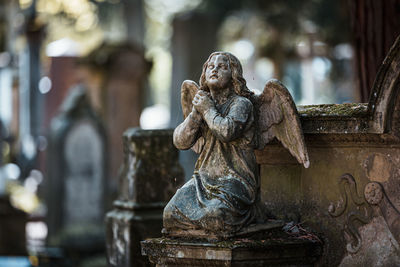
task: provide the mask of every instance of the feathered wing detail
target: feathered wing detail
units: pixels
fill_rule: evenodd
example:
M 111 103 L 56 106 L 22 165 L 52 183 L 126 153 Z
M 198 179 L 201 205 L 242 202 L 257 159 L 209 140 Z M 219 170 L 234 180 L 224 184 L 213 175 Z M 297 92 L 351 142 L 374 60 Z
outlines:
M 194 97 L 199 89 L 199 85 L 195 82 L 190 80 L 186 80 L 182 83 L 181 90 L 181 102 L 182 110 L 184 117 L 184 119 L 191 113 L 193 106 L 192 102 Z M 194 152 L 199 153 L 201 152 L 205 142 L 204 138 L 201 136 L 191 148 Z
M 184 119 L 189 115 L 192 110 L 193 105 L 192 101 L 199 88 L 198 84 L 195 82 L 190 80 L 186 80 L 182 83 L 181 88 L 181 104 L 184 117 Z
M 267 82 L 261 95 L 257 96 L 257 104 L 259 112 L 258 120 L 259 134 L 259 140 L 258 149 L 263 149 L 267 143 L 271 141 L 275 137 L 280 141 L 285 148 L 289 150 L 292 155 L 297 159 L 299 163 L 303 164 L 305 168 L 309 168 L 309 159 L 300 122 L 298 113 L 294 102 L 287 88 L 277 80 L 273 79 Z

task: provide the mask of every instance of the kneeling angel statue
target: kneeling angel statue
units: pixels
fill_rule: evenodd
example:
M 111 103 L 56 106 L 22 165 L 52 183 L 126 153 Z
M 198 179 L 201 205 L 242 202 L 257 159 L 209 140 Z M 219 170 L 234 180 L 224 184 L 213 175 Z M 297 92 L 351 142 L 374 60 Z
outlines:
M 267 143 L 276 137 L 291 153 L 297 160 L 307 168 L 310 164 L 296 107 L 288 90 L 278 80 L 271 80 L 266 83 L 262 94 L 258 95 L 249 90 L 243 77 L 241 64 L 235 56 L 226 52 L 213 52 L 204 64 L 199 85 L 192 81 L 184 81 L 181 90 L 181 102 L 185 120 L 174 130 L 173 141 L 178 149 L 184 150 L 192 148 L 199 155 L 192 178 L 179 189 L 164 209 L 163 220 L 164 227 L 163 232 L 172 236 L 188 235 L 206 236 L 210 234 L 227 237 L 236 235 L 251 225 L 264 223 L 268 219 L 260 201 L 260 182 L 259 167 L 256 161 L 254 150 L 264 148 Z

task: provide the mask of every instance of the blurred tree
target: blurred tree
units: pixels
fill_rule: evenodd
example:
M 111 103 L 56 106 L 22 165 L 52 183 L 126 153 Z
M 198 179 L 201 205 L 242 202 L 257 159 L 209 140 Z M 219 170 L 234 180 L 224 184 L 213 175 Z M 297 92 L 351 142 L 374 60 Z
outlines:
M 355 59 L 358 87 L 362 102 L 368 102 L 375 77 L 382 62 L 395 40 L 400 33 L 400 0 L 387 0 L 383 1 L 369 0 L 350 0 L 348 2 L 352 20 L 353 39 L 355 52 Z

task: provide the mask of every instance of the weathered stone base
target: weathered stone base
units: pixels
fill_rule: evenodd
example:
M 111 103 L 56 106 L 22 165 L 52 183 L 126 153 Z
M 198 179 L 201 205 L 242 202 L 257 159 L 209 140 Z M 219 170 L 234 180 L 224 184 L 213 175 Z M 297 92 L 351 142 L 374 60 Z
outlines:
M 146 211 L 137 207 L 129 209 L 117 208 L 107 213 L 106 220 L 107 253 L 108 261 L 109 266 L 120 267 L 149 266 L 148 260 L 140 254 L 140 241 L 147 238 L 160 236 L 162 227 L 162 209 L 164 205 L 159 204 L 162 207 L 149 207 L 148 205 Z
M 224 240 L 241 237 L 244 237 L 277 229 L 281 229 L 284 225 L 284 222 L 280 220 L 275 220 L 271 219 L 266 222 L 261 224 L 252 224 L 242 229 L 238 232 L 231 234 L 217 233 L 217 234 L 206 231 L 202 229 L 184 230 L 168 230 L 164 228 L 162 230 L 163 235 L 174 238 L 187 238 L 188 236 L 192 237 L 196 239 L 217 240 Z
M 272 237 L 264 239 L 255 240 L 249 239 L 234 239 L 227 241 L 222 241 L 210 242 L 198 240 L 191 240 L 164 238 L 155 238 L 146 240 L 141 242 L 142 251 L 142 255 L 148 255 L 150 262 L 160 266 L 244 266 L 248 267 L 253 266 L 313 266 L 315 262 L 321 253 L 322 244 L 316 240 L 312 240 L 281 236 L 276 238 Z

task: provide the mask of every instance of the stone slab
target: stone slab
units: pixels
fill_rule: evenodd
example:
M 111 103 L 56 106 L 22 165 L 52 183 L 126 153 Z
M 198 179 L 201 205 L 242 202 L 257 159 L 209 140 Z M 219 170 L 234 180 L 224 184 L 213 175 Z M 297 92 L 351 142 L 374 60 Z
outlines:
M 156 266 L 258 266 L 313 266 L 321 253 L 321 243 L 316 240 L 287 237 L 271 237 L 269 238 L 256 240 L 243 238 L 224 241 L 209 242 L 204 240 L 196 240 L 164 238 L 158 238 L 148 239 L 141 242 L 142 254 L 148 256 L 151 263 L 156 264 Z
M 223 234 L 221 233 L 215 234 L 205 230 L 201 229 L 168 231 L 167 229 L 163 228 L 162 231 L 163 235 L 174 238 L 186 238 L 189 236 L 196 238 L 210 240 L 225 240 L 230 239 L 236 237 L 245 237 L 250 236 L 270 230 L 276 229 L 280 229 L 285 225 L 284 221 L 271 219 L 261 224 L 252 224 L 248 226 L 233 234 Z

